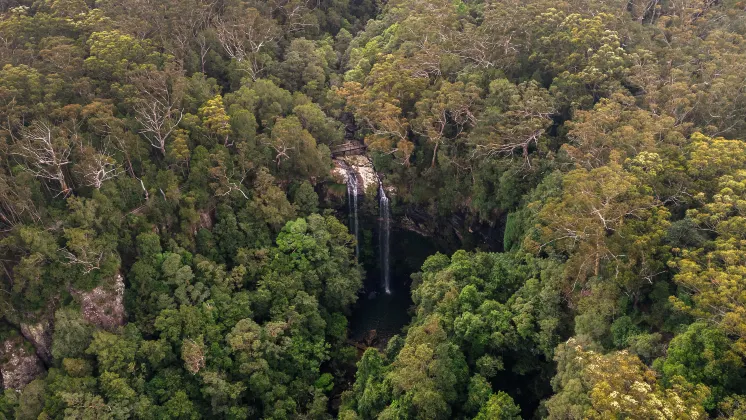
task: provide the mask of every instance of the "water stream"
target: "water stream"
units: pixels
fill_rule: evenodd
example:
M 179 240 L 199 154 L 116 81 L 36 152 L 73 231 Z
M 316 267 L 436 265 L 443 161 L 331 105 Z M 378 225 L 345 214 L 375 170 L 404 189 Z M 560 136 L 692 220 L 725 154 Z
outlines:
M 389 260 L 390 244 L 390 232 L 391 226 L 389 200 L 383 187 L 383 183 L 379 180 L 379 210 L 380 214 L 379 221 L 379 235 L 380 267 L 383 287 L 387 295 L 391 293 L 390 282 L 390 264 Z
M 348 203 L 348 209 L 350 216 L 350 229 L 354 235 L 356 242 L 355 246 L 356 256 L 359 257 L 360 251 L 359 244 L 360 240 L 359 235 L 358 210 L 358 188 L 357 175 L 354 170 L 350 168 L 347 172 L 348 174 L 347 181 Z

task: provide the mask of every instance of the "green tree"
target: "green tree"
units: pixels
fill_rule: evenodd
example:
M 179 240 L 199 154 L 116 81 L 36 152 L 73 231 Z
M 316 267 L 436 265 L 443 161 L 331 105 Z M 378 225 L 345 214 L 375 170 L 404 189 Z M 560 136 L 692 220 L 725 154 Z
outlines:
M 676 378 L 671 388 L 663 389 L 657 382 L 655 373 L 641 362 L 637 357 L 624 352 L 615 352 L 604 355 L 584 349 L 576 340 L 572 339 L 558 348 L 555 359 L 558 364 L 557 374 L 552 382 L 556 392 L 547 402 L 549 418 L 566 419 L 622 417 L 635 418 L 647 418 L 651 417 L 699 419 L 708 417 L 703 405 L 709 394 L 709 389 L 701 384 L 691 385 L 682 378 Z
M 690 383 L 707 385 L 710 389 L 711 393 L 704 406 L 709 410 L 714 409 L 720 401 L 731 394 L 740 392 L 744 379 L 744 371 L 742 359 L 732 348 L 732 343 L 722 331 L 709 327 L 704 323 L 699 322 L 690 325 L 687 330 L 673 338 L 669 344 L 665 359 L 657 361 L 656 364 L 663 373 L 663 380 L 667 382 L 678 376 L 685 378 Z

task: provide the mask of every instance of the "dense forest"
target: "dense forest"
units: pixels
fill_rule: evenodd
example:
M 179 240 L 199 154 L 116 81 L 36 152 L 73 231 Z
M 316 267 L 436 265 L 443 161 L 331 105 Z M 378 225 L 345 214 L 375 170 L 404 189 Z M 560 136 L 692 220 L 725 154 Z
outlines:
M 746 1 L 725 0 L 0 0 L 0 377 L 0 417 L 24 419 L 466 419 L 746 419 Z M 394 333 L 365 341 L 351 337 L 362 308 L 385 295 L 391 286 L 408 318 Z M 334 151 L 358 143 L 367 180 Z

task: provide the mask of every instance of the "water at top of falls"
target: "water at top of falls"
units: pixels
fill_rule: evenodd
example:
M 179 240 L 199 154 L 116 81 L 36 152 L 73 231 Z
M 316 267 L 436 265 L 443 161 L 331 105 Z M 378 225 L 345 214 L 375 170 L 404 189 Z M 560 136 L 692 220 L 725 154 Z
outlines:
M 349 169 L 348 172 L 347 186 L 348 192 L 348 210 L 350 214 L 350 229 L 354 236 L 356 243 L 355 248 L 357 257 L 359 257 L 360 250 L 359 249 L 359 235 L 358 212 L 358 191 L 357 176 L 353 169 Z
M 389 200 L 385 193 L 382 182 L 379 181 L 379 210 L 380 214 L 379 223 L 379 253 L 380 251 L 382 281 L 384 289 L 387 294 L 391 294 L 390 283 L 389 250 L 390 246 L 390 213 Z

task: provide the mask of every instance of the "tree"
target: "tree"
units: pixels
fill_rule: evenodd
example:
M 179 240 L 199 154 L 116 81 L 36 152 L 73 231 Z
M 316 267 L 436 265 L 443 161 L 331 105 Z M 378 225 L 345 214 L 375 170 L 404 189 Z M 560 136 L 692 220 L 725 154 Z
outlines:
M 485 420 L 489 419 L 506 420 L 516 420 L 520 418 L 520 408 L 515 404 L 510 396 L 501 391 L 496 394 L 492 394 L 487 402 L 477 415 L 474 420 Z
M 255 8 L 241 5 L 228 10 L 223 15 L 215 17 L 215 28 L 218 39 L 226 54 L 232 59 L 237 61 L 253 80 L 257 80 L 264 69 L 265 59 L 260 53 L 266 46 L 280 37 L 280 32 L 277 24 L 272 18 L 265 15 Z
M 191 151 L 189 147 L 189 132 L 186 130 L 179 129 L 174 132 L 174 139 L 169 150 L 169 158 L 178 165 L 189 166 L 189 162 L 191 155 Z
M 244 190 L 243 184 L 247 177 L 251 168 L 241 164 L 243 162 L 235 162 L 228 150 L 223 147 L 217 149 L 210 156 L 212 162 L 212 166 L 208 171 L 209 175 L 214 181 L 212 186 L 216 196 L 227 196 L 236 191 L 246 199 L 250 198 Z
M 713 410 L 726 397 L 740 392 L 746 377 L 742 359 L 732 347 L 732 343 L 722 331 L 708 326 L 701 321 L 690 325 L 687 330 L 673 338 L 669 344 L 665 359 L 657 360 L 655 366 L 662 372 L 664 383 L 674 382 L 677 376 L 685 378 L 688 382 L 696 384 L 700 383 L 709 386 L 711 393 L 704 406 L 709 410 Z
M 117 30 L 93 32 L 87 42 L 91 54 L 84 60 L 84 68 L 98 79 L 105 81 L 125 80 L 131 71 L 140 71 L 145 63 L 152 63 L 155 58 L 152 46 L 148 41 L 142 41 Z
M 474 146 L 473 157 L 511 156 L 514 152 L 519 151 L 525 160 L 526 164 L 530 166 L 529 153 L 532 147 L 538 148 L 540 139 L 544 137 L 546 131 L 551 124 L 551 117 L 555 112 L 552 99 L 547 91 L 534 82 L 525 83 L 517 86 L 505 79 L 500 79 L 490 82 L 490 93 L 485 101 L 486 109 L 479 117 L 479 122 L 470 137 L 470 141 Z
M 325 144 L 330 146 L 339 144 L 343 141 L 344 133 L 339 122 L 327 116 L 318 104 L 309 101 L 309 103 L 295 106 L 292 113 L 300 120 L 302 126 L 321 144 Z
M 628 73 L 627 69 L 635 56 L 624 50 L 620 33 L 608 27 L 615 17 L 611 14 L 602 12 L 591 16 L 585 16 L 580 13 L 568 13 L 550 7 L 548 10 L 538 15 L 533 23 L 537 26 L 535 41 L 530 59 L 540 65 L 552 78 L 552 87 L 561 104 L 577 109 L 589 107 L 599 98 L 623 89 L 622 84 Z
M 655 373 L 642 363 L 638 358 L 623 351 L 604 355 L 585 349 L 573 338 L 558 348 L 555 358 L 558 364 L 557 376 L 552 380 L 556 393 L 547 403 L 550 419 L 566 419 L 624 417 L 628 418 L 703 419 L 708 417 L 703 405 L 709 394 L 709 389 L 703 385 L 691 385 L 678 376 L 670 389 L 663 389 L 656 381 Z
M 343 312 L 357 300 L 357 292 L 361 285 L 361 273 L 354 256 L 353 240 L 345 227 L 336 219 L 330 216 L 311 215 L 306 219 L 298 219 L 287 223 L 277 237 L 277 249 L 283 254 L 278 254 L 273 265 L 278 274 L 294 269 L 293 274 L 303 274 L 307 276 L 304 281 L 311 287 L 305 291 L 315 297 L 329 310 L 335 312 Z
M 105 149 L 100 152 L 90 146 L 83 148 L 81 162 L 75 165 L 76 170 L 82 178 L 84 185 L 98 189 L 101 188 L 104 182 L 115 178 L 121 174 L 121 167 L 111 155 Z
M 335 63 L 337 58 L 328 42 L 315 42 L 301 38 L 292 40 L 290 45 L 286 52 L 284 61 L 277 66 L 277 74 L 285 87 L 291 91 L 303 91 L 314 98 L 320 98 L 326 86 L 330 69 Z
M 265 167 L 259 169 L 253 183 L 254 192 L 252 200 L 249 207 L 262 221 L 273 228 L 278 230 L 288 221 L 295 217 L 295 210 L 287 199 L 286 194 L 276 184 L 276 180 Z
M 66 180 L 65 167 L 71 163 L 70 158 L 72 146 L 63 133 L 46 121 L 36 120 L 28 127 L 23 129 L 19 140 L 17 144 L 15 153 L 23 158 L 27 168 L 34 176 L 57 183 L 55 188 L 59 195 L 67 196 L 72 191 Z
M 274 152 L 274 162 L 278 170 L 302 178 L 310 178 L 315 179 L 325 176 L 329 166 L 329 162 L 322 154 L 322 150 L 317 147 L 316 141 L 310 133 L 304 129 L 296 116 L 290 116 L 285 118 L 278 118 L 272 128 L 271 136 L 265 142 Z
M 413 69 L 406 68 L 407 59 L 390 54 L 384 56 L 381 61 L 373 65 L 363 84 L 356 81 L 348 81 L 336 92 L 346 100 L 347 107 L 365 124 L 368 131 L 365 141 L 372 149 L 396 156 L 404 166 L 409 166 L 411 157 L 414 150 L 414 144 L 409 137 L 410 123 L 406 116 L 413 107 L 420 95 L 428 85 L 429 81 L 426 74 L 415 74 Z
M 400 402 L 409 401 L 418 418 L 447 419 L 452 411 L 451 405 L 456 402 L 460 389 L 466 385 L 468 369 L 463 355 L 456 345 L 445 340 L 445 332 L 439 324 L 438 316 L 433 316 L 423 321 L 422 325 L 410 330 L 404 346 L 393 363 L 392 370 L 387 376 L 393 387 L 393 397 Z
M 634 231 L 643 226 L 635 226 L 635 221 L 650 221 L 657 226 L 665 225 L 668 213 L 645 188 L 640 186 L 637 178 L 615 163 L 589 171 L 584 169 L 573 170 L 564 176 L 562 197 L 549 199 L 538 212 L 540 243 L 531 244 L 541 249 L 549 248 L 568 256 L 566 267 L 568 279 L 573 285 L 566 285 L 572 289 L 578 285 L 582 286 L 589 277 L 599 277 L 602 273 L 603 263 L 608 262 L 612 265 L 611 271 L 621 280 L 620 272 L 627 267 L 634 268 L 642 279 L 656 272 L 654 266 L 646 266 L 647 255 L 662 239 L 666 232 L 649 230 L 638 255 L 629 255 L 631 249 L 624 246 L 624 241 L 620 244 L 615 243 L 615 238 L 623 239 L 630 229 Z M 644 235 L 643 230 L 635 235 Z M 643 266 L 637 265 L 638 259 Z
M 232 133 L 230 119 L 225 110 L 222 96 L 218 94 L 213 98 L 209 100 L 199 109 L 199 113 L 202 117 L 202 121 L 203 125 L 210 133 L 218 138 L 223 140 L 223 144 L 227 147 L 234 144 L 229 142 L 229 138 Z
M 38 184 L 33 186 L 28 182 L 23 181 L 33 181 L 33 175 L 29 173 L 16 176 L 8 175 L 3 170 L 0 174 L 0 220 L 2 224 L 8 227 L 14 226 L 25 220 L 37 222 L 41 220 L 40 212 L 33 200 L 34 190 L 38 189 Z
M 0 98 L 2 102 L 0 109 L 4 118 L 4 125 L 8 122 L 16 121 L 14 125 L 30 117 L 35 113 L 39 111 L 39 105 L 42 101 L 43 96 L 45 92 L 44 85 L 44 75 L 38 70 L 23 64 L 16 66 L 6 63 L 0 71 Z M 13 127 L 4 127 L 6 131 Z
M 390 386 L 384 381 L 385 369 L 385 361 L 381 354 L 375 349 L 368 348 L 363 354 L 357 365 L 354 384 L 352 388 L 352 396 L 347 404 L 351 404 L 355 413 L 365 419 L 374 419 L 384 409 L 390 397 Z
M 313 186 L 308 181 L 304 181 L 296 188 L 293 197 L 293 202 L 298 209 L 300 215 L 307 216 L 314 213 L 318 213 L 319 196 L 314 190 Z
M 92 335 L 94 328 L 87 322 L 81 318 L 80 314 L 73 310 L 69 309 L 60 309 L 55 314 L 55 328 L 52 343 L 51 353 L 55 360 L 71 359 L 83 357 L 92 339 Z
M 742 321 L 745 304 L 741 290 L 744 280 L 743 264 L 744 256 L 740 241 L 744 233 L 740 227 L 743 217 L 740 210 L 746 193 L 746 171 L 738 170 L 731 175 L 724 175 L 719 178 L 720 193 L 716 194 L 700 209 L 693 209 L 688 212 L 688 217 L 694 220 L 700 227 L 716 235 L 710 245 L 706 248 L 684 249 L 675 262 L 678 272 L 673 279 L 688 292 L 691 300 L 678 297 L 670 298 L 676 307 L 693 315 L 711 322 L 738 339 L 736 348 L 743 354 L 746 335 L 746 324 Z M 699 197 L 705 199 L 704 194 Z
M 479 88 L 473 84 L 466 85 L 462 82 L 450 83 L 446 81 L 442 83 L 437 92 L 428 92 L 415 106 L 419 117 L 412 122 L 414 129 L 427 138 L 434 146 L 431 167 L 435 166 L 439 147 L 442 141 L 460 136 L 464 130 L 476 124 L 477 109 L 481 101 Z
M 134 109 L 136 114 L 136 119 L 142 128 L 140 132 L 145 136 L 151 146 L 159 150 L 162 156 L 166 156 L 166 142 L 177 127 L 184 115 L 181 103 L 184 92 L 184 81 L 181 70 L 170 64 L 165 70 L 143 70 L 138 72 L 132 77 L 132 81 L 139 93 Z
M 631 158 L 643 152 L 664 152 L 673 148 L 679 150 L 685 139 L 675 126 L 675 120 L 671 117 L 652 114 L 635 106 L 633 98 L 616 93 L 612 98 L 600 100 L 591 111 L 578 111 L 572 121 L 567 124 L 570 143 L 563 145 L 563 149 L 578 165 L 588 169 L 596 168 L 608 163 L 612 153 L 618 153 L 624 158 Z

